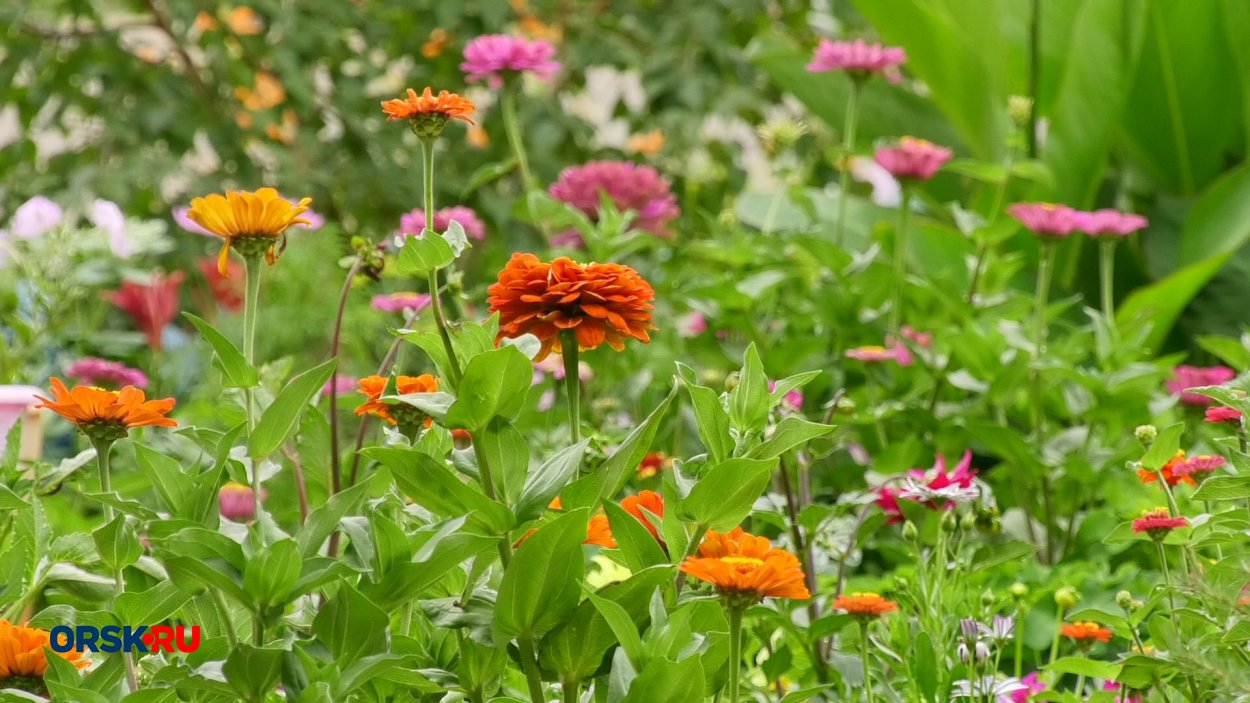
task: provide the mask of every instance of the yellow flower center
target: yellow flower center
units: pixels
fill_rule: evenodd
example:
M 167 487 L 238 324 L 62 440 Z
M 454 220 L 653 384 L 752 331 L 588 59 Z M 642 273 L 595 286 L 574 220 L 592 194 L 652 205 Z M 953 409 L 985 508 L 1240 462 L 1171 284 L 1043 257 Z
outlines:
M 734 556 L 720 558 L 722 562 L 735 566 L 756 568 L 763 565 L 763 561 L 757 558 Z

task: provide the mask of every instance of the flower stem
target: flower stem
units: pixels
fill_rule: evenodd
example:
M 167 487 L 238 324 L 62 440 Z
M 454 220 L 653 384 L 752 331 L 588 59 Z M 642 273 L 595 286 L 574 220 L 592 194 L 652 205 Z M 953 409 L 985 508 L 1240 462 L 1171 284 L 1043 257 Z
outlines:
M 855 145 L 855 135 L 858 117 L 861 82 L 856 79 L 852 79 L 847 104 L 847 110 L 844 121 L 839 182 L 837 227 L 836 232 L 836 243 L 839 248 L 844 247 L 845 243 L 847 194 L 850 182 L 850 163 L 851 155 Z
M 895 236 L 893 258 L 893 269 L 895 281 L 893 287 L 893 299 L 890 311 L 888 333 L 897 339 L 901 328 L 903 290 L 905 286 L 907 260 L 909 218 L 911 199 L 911 193 L 908 187 L 904 184 L 899 207 L 899 217 Z
M 519 652 L 522 666 L 527 681 L 531 703 L 545 703 L 545 696 L 543 690 L 540 673 L 537 666 L 535 650 L 532 636 L 526 636 L 518 638 Z
M 330 381 L 329 411 L 331 455 L 331 497 L 342 490 L 342 474 L 339 444 L 339 430 L 337 393 L 338 365 L 334 366 Z M 347 302 L 353 282 L 364 262 L 363 257 L 358 255 L 347 274 L 340 294 L 331 341 L 330 355 L 331 359 L 337 359 L 340 351 L 342 326 Z
M 1100 248 L 1100 292 L 1102 311 L 1109 319 L 1114 315 L 1114 297 L 1113 293 L 1114 283 L 1114 252 L 1116 241 L 1110 237 L 1105 237 L 1099 242 Z
M 111 494 L 111 480 L 110 457 L 112 440 L 93 440 L 92 445 L 96 448 L 101 494 Z M 138 683 L 137 670 L 132 652 L 124 651 L 123 656 L 125 666 L 127 685 L 130 692 L 138 690 Z M 113 575 L 115 587 L 115 598 L 125 594 L 125 584 L 123 568 L 119 567 L 113 569 Z M 103 505 L 105 524 L 111 523 L 115 517 L 115 511 L 112 505 L 106 502 Z
M 1034 445 L 1040 453 L 1044 444 L 1044 414 L 1042 374 L 1040 366 L 1046 352 L 1047 335 L 1046 312 L 1055 253 L 1055 242 L 1048 239 L 1042 239 L 1034 307 L 1034 332 L 1035 356 L 1033 363 L 1031 388 L 1033 417 Z M 1050 506 L 1048 480 L 1044 472 L 1042 478 L 1045 514 L 1043 554 L 1047 564 L 1053 559 L 1052 542 L 1052 516 Z
M 1085 678 L 1085 674 L 1081 672 L 1078 676 L 1073 692 L 1075 693 L 1078 698 L 1082 698 L 1082 692 L 1084 688 Z
M 493 501 L 497 500 L 497 495 L 494 484 L 493 475 L 488 452 L 483 449 L 483 444 L 475 438 L 472 444 L 473 449 L 478 466 L 479 478 L 483 491 L 487 497 Z M 509 532 L 505 532 L 498 544 L 498 550 L 501 562 L 504 567 L 508 566 L 511 557 L 512 541 Z
M 1154 540 L 1157 549 L 1165 584 L 1168 594 L 1170 616 L 1174 625 L 1179 626 L 1177 618 L 1171 576 L 1166 553 L 1161 540 Z
M 871 674 L 869 663 L 869 652 L 868 621 L 863 619 L 860 623 L 861 638 L 860 642 L 861 652 L 861 659 L 863 668 L 864 682 L 867 703 L 873 703 L 874 697 Z
M 516 107 L 515 88 L 509 87 L 502 92 L 501 99 L 501 110 L 505 131 L 519 168 L 524 186 L 527 191 L 536 188 L 537 184 L 530 168 L 524 145 L 521 139 Z
M 1048 661 L 1049 664 L 1057 660 L 1059 649 L 1064 618 L 1064 608 L 1061 606 L 1057 608 L 1057 614 L 1054 634 L 1051 645 Z M 1052 684 L 1060 674 L 1055 674 L 1056 678 L 1052 680 Z
M 431 309 L 443 342 L 444 349 L 448 357 L 448 368 L 451 374 L 453 383 L 458 387 L 461 377 L 461 371 L 451 338 L 441 302 L 437 270 L 427 271 L 427 280 L 431 298 Z M 442 236 L 433 230 L 434 206 L 434 138 L 421 140 L 423 160 L 423 190 L 424 196 L 425 230 L 422 236 Z
M 246 284 L 243 321 L 243 354 L 248 365 L 254 367 L 255 347 L 255 336 L 257 321 L 261 277 L 263 269 L 261 254 L 255 254 L 244 257 Z M 258 526 L 262 508 L 260 468 L 258 461 L 252 464 L 252 481 L 254 512 Z M 249 442 L 256 424 L 255 391 L 254 387 L 244 388 Z
M 742 624 L 744 612 L 741 607 L 731 604 L 728 608 L 729 634 L 729 641 L 730 649 L 728 663 L 728 683 L 729 703 L 739 703 L 741 673 L 742 643 Z
M 574 334 L 571 330 L 562 332 L 562 356 L 564 368 L 570 430 L 571 443 L 576 444 L 581 441 L 580 414 L 580 403 L 579 346 Z
M 1015 646 L 1014 674 L 1017 679 L 1021 679 L 1023 668 L 1023 657 L 1024 629 L 1027 612 L 1024 608 L 1020 608 L 1016 617 L 1016 626 L 1014 635 Z

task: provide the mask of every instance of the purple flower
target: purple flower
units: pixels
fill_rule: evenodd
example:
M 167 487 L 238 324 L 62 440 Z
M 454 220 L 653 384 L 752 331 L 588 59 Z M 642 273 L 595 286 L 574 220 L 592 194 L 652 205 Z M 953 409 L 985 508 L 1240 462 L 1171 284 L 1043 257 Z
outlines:
M 895 146 L 879 148 L 875 153 L 875 161 L 897 179 L 928 180 L 952 157 L 952 151 L 922 139 L 911 137 L 902 137 Z
M 1206 396 L 1194 393 L 1184 392 L 1190 388 L 1224 384 L 1236 377 L 1236 371 L 1226 366 L 1200 367 L 1185 365 L 1181 365 L 1174 368 L 1173 377 L 1166 382 L 1167 390 L 1174 395 L 1180 395 L 1181 404 L 1197 407 L 1206 407 L 1214 404 L 1214 400 Z
M 633 225 L 658 237 L 669 238 L 674 235 L 667 227 L 668 223 L 680 215 L 676 197 L 671 191 L 669 183 L 652 166 L 616 161 L 595 161 L 583 165 L 564 169 L 556 182 L 548 188 L 551 196 L 578 209 L 591 219 L 596 221 L 604 193 L 619 211 L 632 210 L 638 215 Z
M 28 239 L 38 237 L 61 224 L 64 218 L 64 213 L 61 207 L 54 202 L 43 196 L 35 196 L 21 205 L 14 211 L 11 223 L 11 234 L 17 237 Z
M 322 388 L 320 392 L 322 396 L 328 396 L 332 393 L 335 395 L 342 395 L 351 393 L 355 391 L 359 380 L 357 377 L 352 376 L 334 375 Z
M 150 380 L 141 370 L 129 367 L 121 363 L 97 358 L 88 357 L 79 360 L 70 365 L 66 370 L 66 375 L 79 380 L 85 384 L 110 388 L 120 388 L 128 385 L 146 389 Z
M 376 310 L 392 313 L 404 313 L 410 311 L 418 313 L 431 304 L 431 295 L 413 292 L 397 292 L 389 294 L 373 296 L 371 303 L 371 307 Z
M 129 258 L 133 250 L 126 236 L 126 224 L 125 217 L 118 205 L 111 201 L 100 199 L 95 199 L 88 208 L 87 216 L 94 226 L 107 234 L 111 251 L 119 258 Z
M 1130 213 L 1125 213 L 1112 209 L 1102 209 L 1090 212 L 1075 212 L 1075 229 L 1094 237 L 1107 236 L 1124 237 L 1148 226 L 1149 222 L 1145 217 Z
M 1077 212 L 1068 206 L 1048 203 L 1015 203 L 1007 208 L 1008 213 L 1036 235 L 1045 238 L 1063 238 L 1069 236 L 1077 227 Z
M 464 206 L 452 206 L 435 211 L 433 226 L 434 231 L 440 234 L 445 233 L 453 220 L 460 224 L 468 237 L 480 241 L 484 240 L 486 235 L 484 224 L 472 209 Z M 396 235 L 403 236 L 420 236 L 426 225 L 425 211 L 419 207 L 401 216 L 399 229 Z
M 469 82 L 475 82 L 485 78 L 493 90 L 502 87 L 507 72 L 530 73 L 547 82 L 561 67 L 560 63 L 553 60 L 556 50 L 552 44 L 539 40 L 532 41 L 520 37 L 498 34 L 480 36 L 469 42 L 464 51 L 464 61 L 459 68 L 466 72 Z
M 906 52 L 901 48 L 867 43 L 862 40 L 847 42 L 822 39 L 816 49 L 812 60 L 806 67 L 807 72 L 816 72 L 845 71 L 857 80 L 863 80 L 874 74 L 880 74 L 892 83 L 901 82 L 901 75 L 897 67 L 907 61 Z

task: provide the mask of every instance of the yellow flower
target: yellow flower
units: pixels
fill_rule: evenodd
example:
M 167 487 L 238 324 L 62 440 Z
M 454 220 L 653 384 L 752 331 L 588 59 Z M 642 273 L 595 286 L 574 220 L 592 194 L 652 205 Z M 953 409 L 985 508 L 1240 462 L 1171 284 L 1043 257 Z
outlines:
M 274 188 L 261 188 L 254 192 L 242 191 L 229 191 L 225 194 L 215 194 L 193 199 L 188 217 L 203 228 L 225 240 L 218 261 L 218 269 L 222 276 L 228 276 L 229 249 L 233 246 L 243 246 L 242 255 L 265 253 L 267 262 L 272 265 L 280 252 L 279 245 L 285 248 L 285 231 L 294 224 L 312 224 L 299 216 L 309 210 L 312 198 L 303 198 L 296 204 L 281 197 Z

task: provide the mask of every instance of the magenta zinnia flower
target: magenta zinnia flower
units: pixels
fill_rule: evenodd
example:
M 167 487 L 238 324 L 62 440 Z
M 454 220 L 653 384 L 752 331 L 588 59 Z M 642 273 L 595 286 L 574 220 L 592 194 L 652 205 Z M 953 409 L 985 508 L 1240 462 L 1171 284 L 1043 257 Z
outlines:
M 1047 689 L 1045 682 L 1041 681 L 1038 672 L 1033 672 L 1023 677 L 1019 682 L 1026 687 L 1015 691 L 1010 696 L 1013 703 L 1026 703 L 1035 695 Z
M 898 67 L 907 61 L 906 52 L 901 48 L 867 43 L 862 40 L 847 42 L 822 39 L 816 49 L 812 61 L 805 67 L 808 72 L 846 71 L 855 80 L 863 80 L 874 74 L 880 74 L 892 83 L 899 83 L 902 78 Z
M 1091 212 L 1075 212 L 1075 229 L 1094 237 L 1107 236 L 1122 237 L 1127 236 L 1147 226 L 1149 222 L 1145 217 L 1130 213 L 1125 213 L 1112 209 L 1103 209 Z
M 874 345 L 862 346 L 850 349 L 845 352 L 846 357 L 859 361 L 872 364 L 892 361 L 903 366 L 910 366 L 914 360 L 909 350 L 902 343 L 896 342 L 889 347 Z
M 1166 386 L 1170 393 L 1180 396 L 1181 403 L 1188 406 L 1203 407 L 1213 405 L 1215 401 L 1209 397 L 1198 394 L 1185 392 L 1190 388 L 1223 384 L 1236 377 L 1236 373 L 1233 369 L 1224 366 L 1204 367 L 1182 365 L 1175 368 L 1173 378 L 1167 381 Z
M 76 379 L 87 385 L 116 389 L 126 386 L 134 386 L 140 388 L 147 388 L 149 381 L 148 377 L 141 370 L 129 367 L 121 363 L 97 358 L 88 357 L 79 360 L 70 365 L 66 370 L 66 375 Z
M 1036 235 L 1045 238 L 1063 238 L 1069 236 L 1076 228 L 1077 222 L 1076 211 L 1065 205 L 1046 203 L 1016 203 L 1007 208 L 1008 213 Z
M 1200 477 L 1227 465 L 1227 461 L 1224 457 L 1217 455 L 1197 455 L 1181 462 L 1173 467 L 1173 474 L 1177 476 L 1188 476 L 1196 474 Z
M 553 59 L 557 49 L 546 41 L 528 39 L 500 34 L 479 36 L 468 43 L 464 51 L 464 61 L 459 68 L 467 73 L 468 81 L 474 82 L 485 78 L 492 89 L 501 88 L 508 72 L 531 73 L 541 80 L 548 81 L 560 69 L 561 64 Z
M 1207 407 L 1204 418 L 1206 422 L 1217 423 L 1223 422 L 1224 423 L 1237 424 L 1241 423 L 1242 415 L 1241 411 L 1232 408 L 1221 406 Z
M 619 161 L 595 161 L 583 165 L 564 169 L 556 182 L 548 188 L 551 197 L 575 207 L 591 219 L 597 221 L 602 195 L 606 194 L 619 211 L 632 210 L 637 214 L 633 226 L 660 237 L 669 238 L 674 235 L 667 227 L 668 223 L 680 215 L 676 197 L 671 191 L 669 183 L 651 166 Z
M 431 295 L 413 292 L 397 292 L 389 294 L 374 296 L 371 302 L 371 307 L 376 310 L 393 313 L 400 313 L 411 311 L 418 313 L 431 304 Z
M 953 509 L 957 503 L 973 499 L 980 493 L 975 484 L 976 470 L 972 468 L 972 451 L 966 451 L 960 462 L 953 471 L 948 472 L 946 458 L 942 455 L 937 455 L 934 467 L 928 470 L 914 469 L 908 471 L 905 485 L 901 487 L 882 486 L 877 489 L 878 497 L 876 503 L 888 517 L 887 523 L 897 523 L 905 520 L 899 501 L 904 500 L 921 504 L 932 510 L 944 510 Z
M 453 220 L 460 224 L 468 237 L 480 241 L 485 239 L 485 226 L 472 209 L 464 206 L 454 206 L 436 210 L 434 217 L 433 227 L 434 231 L 443 235 Z M 426 226 L 426 217 L 423 209 L 417 208 L 401 216 L 400 227 L 397 234 L 401 236 L 407 235 L 419 236 Z
M 952 150 L 938 146 L 926 140 L 913 137 L 902 137 L 895 146 L 879 148 L 875 153 L 875 161 L 897 179 L 928 180 L 952 157 Z
M 907 324 L 901 325 L 900 333 L 922 348 L 929 348 L 933 340 L 933 334 L 929 332 L 924 332 L 916 330 Z
M 1132 521 L 1132 528 L 1135 533 L 1146 533 L 1153 539 L 1159 540 L 1163 538 L 1172 530 L 1188 526 L 1188 520 L 1182 516 L 1172 517 L 1168 509 L 1163 507 L 1143 512 L 1142 517 Z
M 328 396 L 332 394 L 337 396 L 354 393 L 357 387 L 359 379 L 353 376 L 334 375 L 331 379 L 324 384 L 320 392 L 322 396 Z
M 253 489 L 246 485 L 228 481 L 219 491 L 219 506 L 221 517 L 237 522 L 250 522 L 255 516 L 255 505 Z M 267 498 L 267 492 L 262 488 L 261 497 L 262 502 Z

